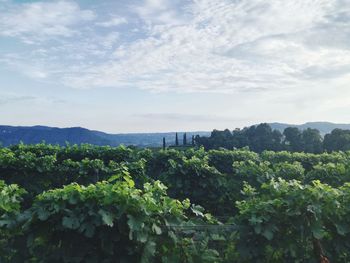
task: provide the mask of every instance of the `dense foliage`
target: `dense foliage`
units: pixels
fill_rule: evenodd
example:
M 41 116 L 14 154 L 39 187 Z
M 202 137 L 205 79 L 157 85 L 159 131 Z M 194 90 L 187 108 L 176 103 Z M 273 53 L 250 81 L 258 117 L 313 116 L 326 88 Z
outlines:
M 174 226 L 180 226 L 189 222 L 185 214 L 190 207 L 188 199 L 182 202 L 169 198 L 165 193 L 166 187 L 157 181 L 153 184 L 145 183 L 143 191 L 134 188 L 134 183 L 129 176 L 124 176 L 124 181 L 114 183 L 100 182 L 94 185 L 82 187 L 76 184 L 71 184 L 61 189 L 51 190 L 38 196 L 29 210 L 29 216 L 25 232 L 30 238 L 29 246 L 30 252 L 34 258 L 46 262 L 181 262 L 189 261 L 193 255 L 187 255 L 182 253 L 183 240 L 178 239 L 175 234 Z M 208 255 L 215 258 L 216 254 L 208 253 L 199 258 L 205 262 Z
M 248 188 L 243 192 L 248 196 L 245 200 L 236 202 L 240 212 L 235 221 L 239 226 L 239 236 L 238 243 L 241 259 L 248 262 L 324 262 L 325 258 L 331 258 L 333 262 L 350 262 L 349 245 L 349 203 L 350 185 L 346 184 L 338 189 L 329 186 L 316 181 L 307 185 L 303 185 L 299 182 L 294 180 L 290 181 L 280 179 L 271 181 L 262 185 L 259 195 L 252 188 Z
M 1 185 L 2 195 L 5 199 L 2 206 L 3 214 L 1 221 L 1 247 L 0 262 L 133 262 L 215 262 L 219 260 L 218 254 L 215 250 L 208 248 L 208 243 L 197 245 L 191 237 L 194 235 L 182 236 L 177 235 L 178 228 L 196 225 L 210 224 L 214 222 L 210 215 L 201 213 L 203 208 L 191 205 L 188 199 L 181 202 L 166 196 L 166 186 L 157 181 L 152 184 L 146 183 L 142 190 L 136 188 L 129 174 L 125 173 L 111 178 L 110 182 L 104 181 L 84 187 L 74 183 L 61 188 L 44 192 L 36 197 L 29 208 L 20 210 L 18 195 L 25 192 L 14 185 Z M 204 231 L 198 231 L 197 235 L 203 235 Z
M 191 148 L 181 151 L 174 149 L 156 150 L 121 147 L 99 147 L 88 145 L 62 147 L 44 144 L 32 145 L 19 145 L 0 149 L 0 233 L 0 262 L 226 262 L 350 262 L 350 216 L 350 152 L 339 152 L 316 154 L 264 151 L 260 154 L 246 149 L 234 150 L 208 150 Z
M 217 149 L 221 147 L 228 149 L 247 147 L 253 151 L 260 153 L 266 150 L 279 151 L 284 150 L 294 152 L 319 153 L 325 151 L 329 152 L 336 151 L 345 151 L 350 150 L 350 130 L 334 129 L 331 133 L 327 134 L 323 138 L 318 130 L 309 128 L 301 130 L 295 127 L 286 127 L 282 133 L 278 130 L 273 130 L 267 123 L 263 123 L 256 126 L 252 126 L 242 129 L 237 129 L 231 132 L 227 129 L 223 131 L 215 130 L 211 133 L 210 137 L 206 137 L 196 136 L 195 140 L 197 144 L 206 148 L 207 149 Z

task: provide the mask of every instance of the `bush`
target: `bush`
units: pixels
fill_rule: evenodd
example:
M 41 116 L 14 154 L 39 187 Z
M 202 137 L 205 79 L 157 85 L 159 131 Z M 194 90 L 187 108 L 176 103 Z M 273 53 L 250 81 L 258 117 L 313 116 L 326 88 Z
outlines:
M 122 181 L 118 181 L 113 184 L 106 182 L 100 182 L 94 185 L 82 186 L 75 184 L 68 185 L 61 189 L 51 190 L 43 193 L 36 198 L 32 207 L 28 210 L 30 214 L 26 226 L 25 234 L 28 238 L 27 243 L 33 262 L 188 262 L 196 254 L 194 250 L 189 253 L 183 253 L 184 249 L 191 247 L 183 239 L 179 239 L 176 234 L 176 227 L 190 223 L 186 215 L 191 213 L 190 204 L 188 200 L 182 202 L 169 198 L 166 194 L 166 187 L 158 181 L 152 184 L 146 183 L 143 190 L 135 189 L 133 180 L 126 174 Z M 202 254 L 201 262 L 206 262 L 206 258 L 217 258 L 217 252 L 205 249 L 206 253 Z

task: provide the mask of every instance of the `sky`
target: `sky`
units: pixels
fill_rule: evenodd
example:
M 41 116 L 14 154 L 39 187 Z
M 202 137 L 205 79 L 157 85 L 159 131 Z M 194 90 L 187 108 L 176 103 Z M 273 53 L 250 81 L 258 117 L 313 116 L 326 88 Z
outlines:
M 242 127 L 263 122 L 303 123 L 309 121 L 329 121 L 350 124 L 350 0 L 108 0 L 100 1 L 86 0 L 40 1 L 0 0 L 0 125 L 42 125 L 62 127 L 80 126 L 112 133 L 139 132 L 194 131 Z

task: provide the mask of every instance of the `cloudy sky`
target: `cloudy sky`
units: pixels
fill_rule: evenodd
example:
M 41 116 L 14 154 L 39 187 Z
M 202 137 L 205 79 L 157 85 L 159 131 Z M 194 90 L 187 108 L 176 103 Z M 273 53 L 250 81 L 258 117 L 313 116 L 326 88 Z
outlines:
M 207 130 L 240 127 L 255 123 L 276 121 L 292 123 L 321 120 L 346 123 L 350 123 L 350 0 L 116 0 L 96 1 L 92 0 L 36 1 L 0 0 L 0 124 L 17 125 L 44 125 L 64 127 L 79 126 L 110 132 L 143 132 L 189 130 Z

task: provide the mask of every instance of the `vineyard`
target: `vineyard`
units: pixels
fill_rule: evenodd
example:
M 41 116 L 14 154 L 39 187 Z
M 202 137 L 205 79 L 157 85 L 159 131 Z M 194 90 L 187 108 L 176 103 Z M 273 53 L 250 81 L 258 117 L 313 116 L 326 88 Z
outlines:
M 163 150 L 135 149 L 122 146 L 117 147 L 82 145 L 68 145 L 64 147 L 44 144 L 30 145 L 18 145 L 0 149 L 0 262 L 182 262 L 187 263 L 206 262 L 210 263 L 253 262 L 350 262 L 350 178 L 350 152 L 340 152 L 316 154 L 265 151 L 259 154 L 246 149 L 234 150 L 209 150 L 190 148 L 184 150 L 168 149 Z

